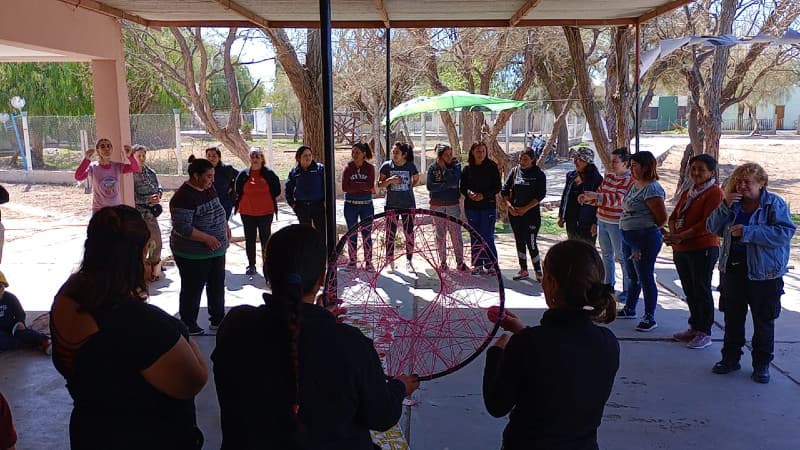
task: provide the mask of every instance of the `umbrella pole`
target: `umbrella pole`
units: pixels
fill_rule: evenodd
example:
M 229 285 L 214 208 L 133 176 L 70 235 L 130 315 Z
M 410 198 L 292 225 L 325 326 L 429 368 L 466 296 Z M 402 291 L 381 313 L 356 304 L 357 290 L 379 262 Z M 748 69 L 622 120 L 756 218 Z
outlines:
M 321 64 L 323 76 L 323 125 L 325 169 L 325 187 L 326 227 L 326 239 L 329 258 L 335 253 L 337 231 L 336 224 L 335 155 L 333 128 L 333 91 L 331 37 L 331 0 L 319 0 L 322 54 L 321 55 Z
M 634 108 L 635 130 L 636 143 L 635 144 L 635 152 L 638 153 L 640 149 L 640 63 L 640 48 L 641 44 L 640 31 L 640 23 L 638 18 L 635 25 L 635 103 Z

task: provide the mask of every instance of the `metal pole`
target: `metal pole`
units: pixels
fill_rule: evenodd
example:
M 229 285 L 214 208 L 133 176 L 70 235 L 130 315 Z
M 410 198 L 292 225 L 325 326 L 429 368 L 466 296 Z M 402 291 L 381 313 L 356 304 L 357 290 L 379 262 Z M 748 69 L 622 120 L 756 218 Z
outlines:
M 269 159 L 269 168 L 272 169 L 273 167 L 273 162 L 274 158 L 273 153 L 273 127 L 272 120 L 273 104 L 267 104 L 264 108 L 266 121 L 267 144 Z
M 335 156 L 333 129 L 333 90 L 332 63 L 331 0 L 319 0 L 320 15 L 321 50 L 321 59 L 323 99 L 323 126 L 325 165 L 325 197 L 327 232 L 326 238 L 329 257 L 334 254 L 337 234 L 336 225 Z
M 639 153 L 640 147 L 640 62 L 640 48 L 641 44 L 640 33 L 640 23 L 638 18 L 635 25 L 635 103 L 634 110 L 635 130 L 636 141 L 635 148 L 635 152 Z
M 386 141 L 385 152 L 385 156 L 388 161 L 391 147 L 391 125 L 390 121 L 391 99 L 391 71 L 390 67 L 391 55 L 391 29 L 386 27 L 385 32 L 386 58 L 386 124 L 385 137 Z
M 426 144 L 426 113 L 422 113 L 422 122 L 421 137 L 420 168 L 420 172 L 426 175 L 427 171 Z

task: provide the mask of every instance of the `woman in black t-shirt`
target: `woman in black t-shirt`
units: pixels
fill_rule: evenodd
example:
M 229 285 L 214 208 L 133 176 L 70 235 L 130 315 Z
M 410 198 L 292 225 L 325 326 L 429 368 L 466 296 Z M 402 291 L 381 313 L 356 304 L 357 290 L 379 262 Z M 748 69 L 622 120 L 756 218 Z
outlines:
M 536 158 L 532 149 L 528 149 L 519 156 L 519 165 L 511 171 L 501 191 L 502 195 L 508 206 L 509 219 L 514 235 L 519 262 L 520 270 L 513 279 L 520 280 L 529 277 L 527 262 L 526 247 L 530 254 L 534 267 L 536 281 L 542 281 L 542 270 L 537 242 L 538 232 L 541 225 L 540 204 L 546 193 L 546 178 L 544 173 L 536 164 Z
M 294 224 L 281 229 L 272 235 L 267 245 L 267 268 L 272 290 L 272 295 L 264 295 L 265 304 L 258 307 L 243 305 L 232 309 L 222 322 L 212 356 L 215 383 L 220 406 L 223 440 L 221 449 L 342 450 L 373 450 L 369 429 L 386 431 L 400 419 L 403 398 L 420 386 L 415 376 L 403 375 L 387 380 L 373 343 L 354 327 L 338 322 L 333 305 L 329 310 L 319 304 L 316 295 L 325 278 L 326 249 L 323 235 L 307 224 Z
M 503 334 L 487 351 L 483 382 L 484 405 L 493 417 L 510 416 L 503 434 L 502 449 L 507 450 L 556 449 L 565 450 L 598 450 L 597 433 L 619 364 L 619 343 L 610 328 L 595 325 L 593 321 L 608 323 L 615 319 L 616 303 L 613 291 L 604 281 L 602 261 L 596 249 L 585 241 L 567 240 L 552 246 L 544 261 L 542 287 L 548 307 L 538 326 L 528 327 L 514 314 L 508 311 L 498 318 L 489 317 L 514 335 Z
M 203 437 L 196 423 L 194 397 L 206 384 L 208 372 L 203 356 L 181 322 L 158 308 L 147 303 L 147 287 L 144 276 L 144 258 L 150 233 L 140 213 L 131 207 L 121 205 L 103 208 L 93 215 L 88 227 L 84 258 L 79 270 L 61 287 L 52 305 L 50 326 L 53 339 L 53 363 L 65 379 L 74 403 L 70 421 L 70 443 L 72 449 L 170 449 L 189 450 L 202 448 Z

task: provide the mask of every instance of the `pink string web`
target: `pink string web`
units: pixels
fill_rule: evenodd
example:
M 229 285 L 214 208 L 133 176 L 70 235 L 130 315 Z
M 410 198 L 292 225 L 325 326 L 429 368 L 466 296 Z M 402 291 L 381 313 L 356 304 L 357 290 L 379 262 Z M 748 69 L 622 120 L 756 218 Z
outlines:
M 487 320 L 485 308 L 504 303 L 502 279 L 499 274 L 474 274 L 457 269 L 456 254 L 463 254 L 464 262 L 472 269 L 476 260 L 487 260 L 496 268 L 496 260 L 484 240 L 477 237 L 473 246 L 470 237 L 477 235 L 472 228 L 456 219 L 433 211 L 417 209 L 408 211 L 413 220 L 412 233 L 406 236 L 401 215 L 392 211 L 375 216 L 371 223 L 364 222 L 350 230 L 339 242 L 335 259 L 330 264 L 326 286 L 328 298 L 337 298 L 347 310 L 345 322 L 357 327 L 373 341 L 389 376 L 413 372 L 423 379 L 431 379 L 450 373 L 465 365 L 477 356 L 490 341 L 497 329 L 497 325 Z M 393 259 L 397 270 L 392 272 L 386 244 L 392 225 L 397 229 Z M 410 250 L 416 274 L 412 275 L 406 269 L 406 240 L 413 235 L 413 246 Z M 369 231 L 373 246 L 365 248 L 362 231 Z M 358 236 L 356 247 L 348 249 L 348 240 L 353 235 Z M 454 243 L 447 230 L 463 239 Z M 367 265 L 369 258 L 374 270 Z

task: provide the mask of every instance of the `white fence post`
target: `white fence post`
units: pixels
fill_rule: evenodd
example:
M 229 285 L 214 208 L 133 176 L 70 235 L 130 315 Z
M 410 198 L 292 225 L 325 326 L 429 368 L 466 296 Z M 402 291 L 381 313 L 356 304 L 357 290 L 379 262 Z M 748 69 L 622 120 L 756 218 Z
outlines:
M 510 138 L 512 122 L 511 117 L 513 117 L 513 114 L 506 123 L 505 130 L 505 148 L 506 154 L 508 154 L 510 150 Z
M 273 130 L 272 119 L 273 105 L 269 103 L 265 105 L 264 109 L 266 117 L 266 124 L 267 144 L 269 159 L 269 164 L 268 166 L 271 170 L 273 167 Z
M 180 109 L 174 107 L 173 111 L 174 115 L 175 131 L 175 150 L 177 162 L 177 174 L 182 176 L 182 163 L 181 140 L 181 134 L 180 113 Z
M 21 116 L 23 132 L 23 143 L 25 152 L 26 162 L 26 171 L 32 171 L 33 169 L 32 161 L 31 156 L 31 148 L 29 132 L 27 112 L 24 111 L 20 113 Z
M 422 147 L 420 163 L 421 161 L 421 167 L 420 172 L 426 175 L 427 171 L 426 164 L 427 164 L 426 157 L 426 113 L 422 113 L 422 117 L 421 122 L 422 126 L 421 133 L 421 149 Z

